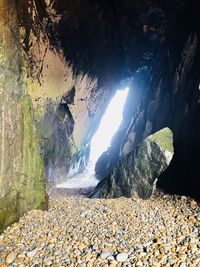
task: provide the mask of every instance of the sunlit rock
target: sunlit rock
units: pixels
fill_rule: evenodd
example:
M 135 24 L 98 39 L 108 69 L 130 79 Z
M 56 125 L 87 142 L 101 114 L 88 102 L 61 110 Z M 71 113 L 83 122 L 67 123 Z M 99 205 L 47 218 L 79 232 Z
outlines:
M 109 198 L 114 198 L 123 196 L 130 197 L 137 196 L 141 198 L 146 199 L 150 197 L 154 191 L 156 184 L 158 178 L 161 173 L 167 168 L 171 161 L 174 153 L 173 144 L 173 134 L 169 128 L 165 128 L 147 138 L 141 143 L 132 151 L 119 161 L 119 163 L 112 169 L 111 174 L 101 181 L 97 186 L 92 196 L 92 197 Z

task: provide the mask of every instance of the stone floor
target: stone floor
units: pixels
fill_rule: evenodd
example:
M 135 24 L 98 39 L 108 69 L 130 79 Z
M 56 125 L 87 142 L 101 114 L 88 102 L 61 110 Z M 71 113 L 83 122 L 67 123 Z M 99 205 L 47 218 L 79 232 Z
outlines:
M 193 200 L 184 197 L 164 195 L 160 193 L 155 194 L 150 200 L 130 199 L 123 198 L 115 199 L 87 199 L 90 189 L 79 190 L 78 195 L 77 192 L 54 189 L 54 195 L 50 197 L 50 208 L 48 212 L 34 210 L 27 213 L 21 218 L 19 222 L 7 228 L 0 237 L 0 266 L 32 266 L 36 267 L 43 266 L 74 266 L 81 267 L 100 266 L 104 267 L 125 266 L 135 266 L 139 267 L 146 266 L 164 266 L 185 267 L 200 266 L 200 205 Z

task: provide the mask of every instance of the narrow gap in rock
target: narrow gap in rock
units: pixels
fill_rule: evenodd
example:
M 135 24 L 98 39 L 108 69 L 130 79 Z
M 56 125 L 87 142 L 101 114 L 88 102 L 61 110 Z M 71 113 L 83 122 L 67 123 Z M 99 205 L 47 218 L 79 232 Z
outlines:
M 114 135 L 117 131 L 123 119 L 123 112 L 125 101 L 126 101 L 129 89 L 127 86 L 125 89 L 117 91 L 111 100 L 106 110 L 106 111 L 101 120 L 98 128 L 91 141 L 91 146 L 89 160 L 87 165 L 83 172 L 77 174 L 73 176 L 65 182 L 57 185 L 56 187 L 59 188 L 77 189 L 84 188 L 90 188 L 94 187 L 98 184 L 99 180 L 95 177 L 95 165 L 97 161 L 103 152 L 107 150 L 111 143 L 112 139 Z M 76 169 L 80 166 L 75 166 Z

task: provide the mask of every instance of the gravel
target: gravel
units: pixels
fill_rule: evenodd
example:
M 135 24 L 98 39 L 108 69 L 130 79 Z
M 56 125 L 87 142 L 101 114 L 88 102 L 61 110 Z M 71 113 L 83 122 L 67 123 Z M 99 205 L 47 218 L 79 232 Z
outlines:
M 106 266 L 111 267 L 130 266 L 162 266 L 185 267 L 200 266 L 200 205 L 195 201 L 186 197 L 164 195 L 158 193 L 149 200 L 143 200 L 134 198 L 104 199 L 89 199 L 84 195 L 73 195 L 55 194 L 50 197 L 49 211 L 44 211 L 34 210 L 27 213 L 16 223 L 6 229 L 0 237 L 0 266 L 33 266 L 37 267 L 44 266 L 54 266 L 101 267 Z

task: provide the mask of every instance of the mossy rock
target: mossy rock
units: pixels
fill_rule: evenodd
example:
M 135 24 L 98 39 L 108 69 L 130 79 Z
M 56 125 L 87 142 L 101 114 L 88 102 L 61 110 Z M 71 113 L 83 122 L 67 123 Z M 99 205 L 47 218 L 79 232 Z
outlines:
M 136 196 L 145 199 L 149 198 L 153 193 L 156 186 L 156 183 L 159 176 L 169 165 L 174 153 L 173 144 L 173 134 L 169 128 L 164 128 L 158 132 L 148 137 L 141 143 L 132 151 L 119 161 L 119 163 L 112 169 L 111 173 L 98 184 L 91 197 L 110 198 L 114 198 L 123 196 L 127 197 L 131 197 Z
M 4 143 L 6 151 L 9 151 L 9 158 L 5 159 L 10 172 L 6 171 L 5 175 L 0 184 L 1 188 L 0 193 L 0 231 L 2 231 L 6 226 L 11 224 L 18 220 L 26 211 L 33 209 L 44 209 L 45 200 L 44 166 L 43 159 L 39 153 L 37 136 L 34 124 L 32 103 L 30 97 L 26 95 L 27 96 L 22 96 L 19 102 L 16 106 L 20 116 L 12 117 L 10 123 L 12 123 L 15 128 L 15 139 L 12 140 L 13 143 Z M 21 140 L 20 145 L 16 144 L 17 140 Z M 7 119 L 6 114 L 4 120 L 6 124 Z M 7 102 L 8 104 L 14 102 Z M 11 150 L 10 144 L 12 148 Z

